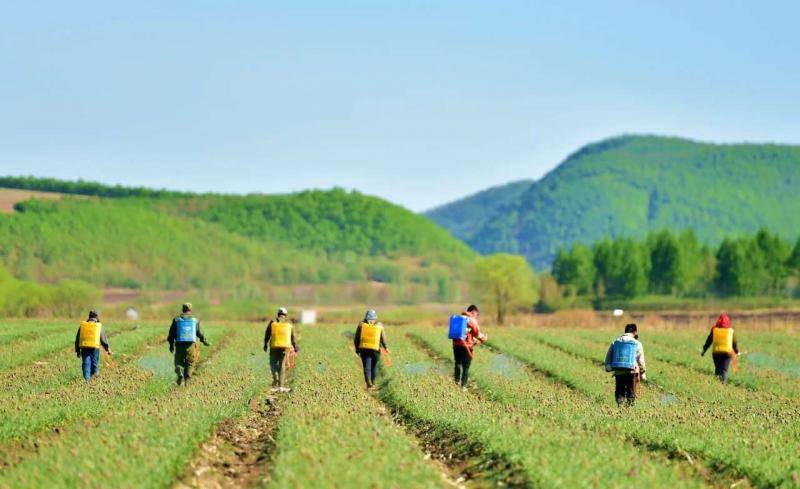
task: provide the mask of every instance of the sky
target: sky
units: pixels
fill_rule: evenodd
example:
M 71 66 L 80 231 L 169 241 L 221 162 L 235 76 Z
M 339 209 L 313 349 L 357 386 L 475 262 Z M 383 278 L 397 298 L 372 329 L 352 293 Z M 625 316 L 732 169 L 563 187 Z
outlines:
M 52 2 L 34 1 L 0 2 L 0 174 L 45 176 L 191 191 L 280 193 L 337 186 L 379 196 L 419 212 L 497 184 L 525 178 L 539 178 L 584 144 L 624 133 L 664 134 L 717 142 L 776 142 L 800 144 L 800 36 L 797 32 L 800 2 L 704 1 L 505 2 L 501 1 L 303 2 L 221 1 Z

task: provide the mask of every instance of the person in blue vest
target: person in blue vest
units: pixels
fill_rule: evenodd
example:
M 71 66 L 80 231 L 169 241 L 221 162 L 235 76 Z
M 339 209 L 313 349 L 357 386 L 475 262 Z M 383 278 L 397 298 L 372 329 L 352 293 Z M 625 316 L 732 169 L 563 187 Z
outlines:
M 478 322 L 479 310 L 477 306 L 473 304 L 467 307 L 460 315 L 464 319 L 466 328 L 463 337 L 456 337 L 452 335 L 448 335 L 452 342 L 454 358 L 454 380 L 456 384 L 466 391 L 469 377 L 469 370 L 474 353 L 474 347 L 479 343 L 485 343 L 488 337 L 480 331 Z
M 91 310 L 86 321 L 81 323 L 76 334 L 75 341 L 75 351 L 78 357 L 82 359 L 82 369 L 85 380 L 88 384 L 93 377 L 97 376 L 99 372 L 100 356 L 100 348 L 105 349 L 108 354 L 112 355 L 107 338 L 105 330 L 99 318 L 99 313 L 95 310 Z
M 198 340 L 206 346 L 210 346 L 200 328 L 200 321 L 193 315 L 191 303 L 184 303 L 182 307 L 182 313 L 173 319 L 170 328 L 167 339 L 169 346 L 169 351 L 174 354 L 174 363 L 177 376 L 177 385 L 188 384 L 191 377 L 191 372 L 199 352 L 196 342 Z
M 613 341 L 608 350 L 604 364 L 607 372 L 613 372 L 615 379 L 615 399 L 618 406 L 626 405 L 632 407 L 636 398 L 636 384 L 638 380 L 646 381 L 645 357 L 642 344 L 638 340 L 638 329 L 635 323 L 625 325 L 624 334 Z

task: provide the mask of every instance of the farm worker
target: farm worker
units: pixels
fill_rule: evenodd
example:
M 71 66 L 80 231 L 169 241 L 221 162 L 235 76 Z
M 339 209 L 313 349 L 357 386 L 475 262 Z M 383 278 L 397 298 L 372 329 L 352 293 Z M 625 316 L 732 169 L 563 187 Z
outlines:
M 87 383 L 95 376 L 99 373 L 100 351 L 101 346 L 110 355 L 112 355 L 108 342 L 105 330 L 99 319 L 99 313 L 95 310 L 91 310 L 86 321 L 81 323 L 77 332 L 75 340 L 75 349 L 77 356 L 82 359 L 82 368 L 84 377 Z
M 388 349 L 385 332 L 383 326 L 378 320 L 378 316 L 375 310 L 370 310 L 367 311 L 363 320 L 357 327 L 354 338 L 354 344 L 356 352 L 360 356 L 362 363 L 365 382 L 368 390 L 374 389 L 378 366 L 380 359 L 380 352 L 381 348 L 385 349 L 388 354 Z
M 289 388 L 285 386 L 285 366 L 287 353 L 291 350 L 296 353 L 300 350 L 297 346 L 293 325 L 288 320 L 288 312 L 286 308 L 280 306 L 275 320 L 270 320 L 265 332 L 264 343 L 264 351 L 269 353 L 269 363 L 273 381 L 272 384 L 272 392 L 290 392 Z
M 460 314 L 466 320 L 466 329 L 464 338 L 453 338 L 454 368 L 454 382 L 465 390 L 468 382 L 469 370 L 474 353 L 474 347 L 478 342 L 483 343 L 487 340 L 487 336 L 480 332 L 478 321 L 479 311 L 477 306 L 473 304 Z
M 642 344 L 638 340 L 637 324 L 630 323 L 625 326 L 624 334 L 614 340 L 608 350 L 604 363 L 606 371 L 614 373 L 615 381 L 615 397 L 617 405 L 620 406 L 624 403 L 630 406 L 634 405 L 636 394 L 635 389 L 637 380 L 646 380 L 644 351 Z
M 210 346 L 200 328 L 200 323 L 192 312 L 192 303 L 184 303 L 182 306 L 182 313 L 173 319 L 169 331 L 167 339 L 169 346 L 169 351 L 174 354 L 174 359 L 175 371 L 177 375 L 177 385 L 184 383 L 188 384 L 191 377 L 191 370 L 194 365 L 197 356 L 199 352 L 196 342 L 199 339 L 205 346 Z
M 701 356 L 704 356 L 709 347 L 713 345 L 712 352 L 712 356 L 715 367 L 715 375 L 723 382 L 727 382 L 729 368 L 734 355 L 739 355 L 737 339 L 733 329 L 731 327 L 731 321 L 728 315 L 723 313 L 712 328 L 707 338 L 702 350 Z

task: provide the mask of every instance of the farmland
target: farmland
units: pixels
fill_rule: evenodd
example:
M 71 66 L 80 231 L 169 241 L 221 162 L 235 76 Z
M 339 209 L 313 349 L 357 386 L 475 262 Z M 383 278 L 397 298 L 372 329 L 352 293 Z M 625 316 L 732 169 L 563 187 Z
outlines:
M 707 331 L 694 328 L 641 329 L 648 365 L 648 380 L 634 409 L 618 409 L 612 400 L 613 382 L 599 365 L 616 330 L 603 325 L 594 328 L 486 327 L 491 340 L 478 350 L 472 364 L 469 390 L 463 391 L 451 381 L 451 347 L 441 327 L 387 325 L 392 366 L 382 365 L 377 391 L 365 391 L 358 360 L 352 349 L 352 325 L 298 326 L 300 353 L 288 379 L 293 392 L 272 395 L 261 324 L 224 322 L 203 324 L 211 346 L 203 347 L 193 384 L 175 387 L 164 324 L 144 323 L 107 324 L 114 359 L 104 356 L 100 376 L 87 387 L 72 349 L 76 325 L 61 321 L 5 321 L 0 324 L 0 379 L 5 387 L 0 398 L 0 487 L 497 487 L 797 487 L 800 470 L 800 356 L 798 331 L 743 329 L 739 332 L 743 355 L 728 385 L 715 381 L 710 357 L 698 355 Z

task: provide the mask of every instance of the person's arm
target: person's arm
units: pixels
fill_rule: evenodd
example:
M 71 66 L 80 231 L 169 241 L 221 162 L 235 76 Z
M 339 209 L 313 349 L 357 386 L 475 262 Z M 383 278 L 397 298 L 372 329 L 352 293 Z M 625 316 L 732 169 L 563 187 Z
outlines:
M 645 375 L 646 369 L 644 352 L 643 347 L 640 341 L 637 346 L 637 355 L 636 360 L 639 367 L 639 370 L 643 380 L 645 379 Z
M 382 327 L 381 329 L 380 342 L 380 346 L 384 349 L 388 351 L 387 341 L 386 339 L 385 328 Z
M 713 328 L 709 333 L 709 334 L 703 347 L 701 355 L 702 357 L 706 352 L 708 348 L 709 348 L 713 341 Z
M 205 337 L 202 332 L 200 326 L 200 321 L 197 321 L 196 328 L 196 335 L 199 340 L 206 346 L 210 346 L 208 342 L 206 341 Z
M 736 333 L 734 331 L 732 339 L 732 346 L 734 351 L 738 356 L 739 352 Z
M 106 334 L 105 327 L 101 327 L 100 343 L 107 353 L 111 354 L 110 348 Z
M 169 342 L 169 347 L 170 351 L 174 351 L 174 344 L 176 337 L 177 333 L 176 328 L 176 321 L 177 320 L 173 319 L 170 327 L 167 339 L 168 344 Z
M 360 343 L 361 329 L 361 323 L 358 324 L 354 337 L 354 343 L 355 351 L 358 353 L 360 349 L 359 347 Z
M 293 348 L 295 352 L 299 352 L 299 347 L 298 349 L 296 338 L 294 325 L 292 325 L 290 338 L 291 340 L 292 348 Z
M 79 327 L 76 334 L 75 341 L 75 346 L 74 344 L 76 354 L 80 354 L 79 340 L 80 334 L 80 325 Z
M 611 345 L 610 345 L 605 358 L 604 363 L 605 370 L 608 372 L 612 371 L 612 370 L 610 366 L 612 355 L 613 345 L 613 341 Z
M 271 329 L 273 321 L 271 320 L 270 320 L 266 328 L 265 333 L 264 340 L 264 344 L 263 348 L 265 352 L 269 350 L 269 342 L 271 335 Z

